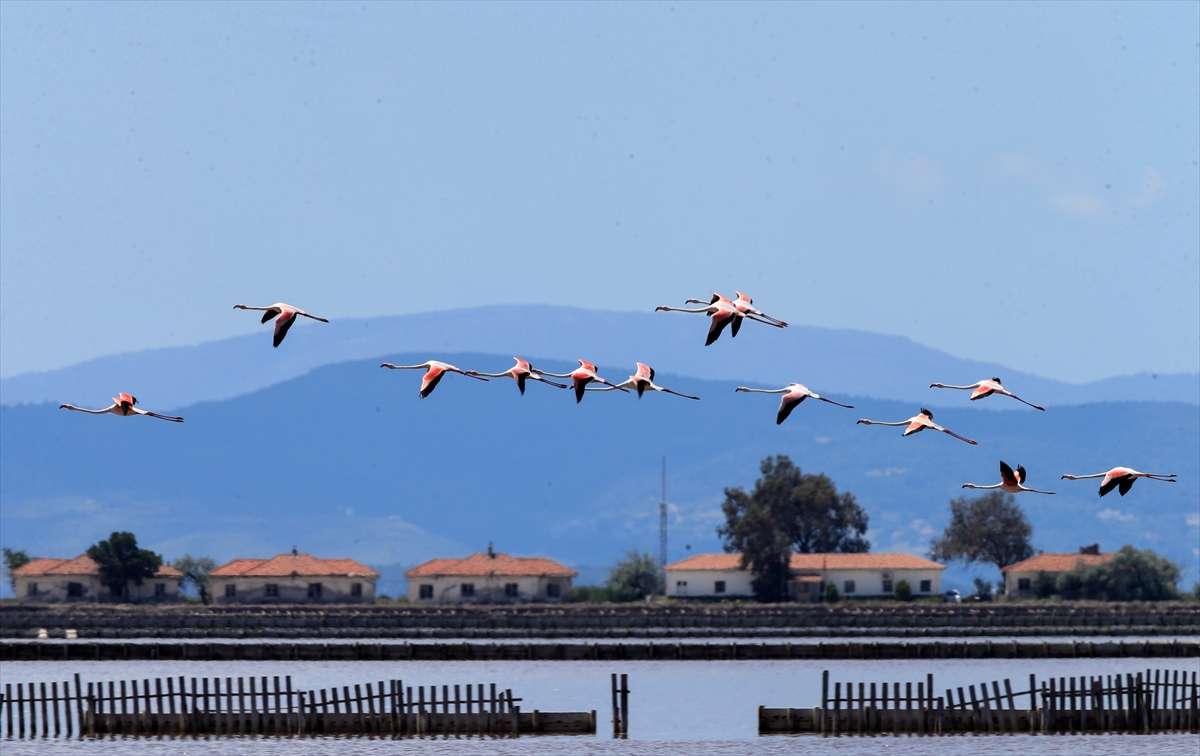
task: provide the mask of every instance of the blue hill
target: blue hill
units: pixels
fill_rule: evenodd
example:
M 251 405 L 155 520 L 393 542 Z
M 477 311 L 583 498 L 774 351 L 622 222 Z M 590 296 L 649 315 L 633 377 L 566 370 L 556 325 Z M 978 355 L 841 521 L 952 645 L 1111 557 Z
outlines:
M 606 564 L 630 546 L 656 550 L 660 459 L 667 457 L 672 559 L 720 546 L 715 534 L 723 486 L 752 486 L 762 457 L 786 453 L 807 472 L 824 472 L 868 509 L 873 550 L 925 551 L 930 535 L 945 526 L 948 499 L 962 494 L 962 482 L 994 483 L 999 459 L 1027 465 L 1032 486 L 1059 491 L 1055 497 L 1019 497 L 1034 524 L 1037 548 L 1067 552 L 1094 541 L 1109 549 L 1130 542 L 1168 554 L 1189 568 L 1195 579 L 1200 515 L 1200 409 L 1180 402 L 1116 402 L 1052 408 L 1049 412 L 980 409 L 959 393 L 928 391 L 938 422 L 980 442 L 974 447 L 932 432 L 902 439 L 900 429 L 855 425 L 859 416 L 896 421 L 915 414 L 917 403 L 864 398 L 813 386 L 856 410 L 805 402 L 782 427 L 773 424 L 777 397 L 733 393 L 734 383 L 659 374 L 659 383 L 703 398 L 699 403 L 662 395 L 590 394 L 577 406 L 569 392 L 531 384 L 523 398 L 509 379 L 483 383 L 450 374 L 427 400 L 417 399 L 418 371 L 388 372 L 372 360 L 328 365 L 269 388 L 185 408 L 183 426 L 145 418 L 87 417 L 44 404 L 0 407 L 0 524 L 4 545 L 43 555 L 73 556 L 113 529 L 133 529 L 145 544 L 173 559 L 186 551 L 222 559 L 273 554 L 295 547 L 322 555 L 351 556 L 372 564 L 406 564 L 483 549 L 489 541 L 509 553 L 550 556 L 570 564 Z M 1128 496 L 1096 497 L 1097 482 L 1058 481 L 1061 473 L 1093 473 L 1118 464 L 1180 475 L 1178 485 L 1140 481 Z M 439 359 L 495 373 L 508 367 L 506 358 L 481 354 L 439 354 Z M 392 362 L 409 365 L 432 354 L 388 354 Z M 619 381 L 630 371 L 609 367 L 601 374 Z M 547 362 L 544 368 L 566 370 L 568 362 Z

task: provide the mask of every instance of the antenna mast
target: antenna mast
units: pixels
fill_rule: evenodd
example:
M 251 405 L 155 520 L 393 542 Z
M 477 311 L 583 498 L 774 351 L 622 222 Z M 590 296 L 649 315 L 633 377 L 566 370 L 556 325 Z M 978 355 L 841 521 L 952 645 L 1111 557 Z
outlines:
M 665 456 L 662 459 L 662 476 L 661 480 L 662 488 L 662 493 L 659 516 L 659 565 L 660 571 L 664 570 L 667 563 L 667 504 L 665 491 L 666 481 L 666 465 Z M 663 576 L 664 596 L 666 591 L 665 575 L 664 571 Z

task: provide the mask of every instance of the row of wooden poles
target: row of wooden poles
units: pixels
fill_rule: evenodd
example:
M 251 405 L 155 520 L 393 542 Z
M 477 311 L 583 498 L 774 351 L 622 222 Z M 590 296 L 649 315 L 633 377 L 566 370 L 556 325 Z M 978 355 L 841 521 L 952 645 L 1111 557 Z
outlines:
M 401 679 L 354 685 L 309 691 L 293 690 L 291 676 L 250 678 L 222 678 L 190 678 L 190 691 L 186 677 L 137 680 L 104 682 L 84 684 L 76 673 L 73 693 L 69 681 L 4 685 L 2 700 L 6 737 L 37 737 L 109 734 L 135 735 L 158 734 L 281 734 L 336 733 L 384 734 L 517 733 L 521 727 L 520 698 L 514 697 L 511 689 L 498 690 L 496 685 L 442 685 L 440 697 L 437 686 L 404 686 Z M 538 711 L 532 713 L 532 731 L 539 731 Z
M 979 684 L 945 690 L 945 696 L 935 696 L 932 673 L 914 687 L 913 683 L 863 683 L 835 682 L 831 696 L 828 671 L 823 672 L 821 708 L 806 710 L 760 708 L 760 731 L 805 731 L 826 734 L 936 734 L 962 732 L 985 733 L 1065 733 L 1110 732 L 1141 733 L 1179 731 L 1200 732 L 1200 686 L 1196 671 L 1148 670 L 1134 674 L 1050 678 L 1041 682 L 1031 673 L 1028 690 L 1014 691 L 1010 679 Z M 1018 700 L 1028 696 L 1029 708 L 1018 708 Z

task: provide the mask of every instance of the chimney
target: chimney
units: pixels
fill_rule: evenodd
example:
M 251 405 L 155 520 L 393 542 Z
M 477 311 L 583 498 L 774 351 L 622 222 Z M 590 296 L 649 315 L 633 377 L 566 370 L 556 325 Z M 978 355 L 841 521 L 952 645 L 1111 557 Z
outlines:
M 1100 555 L 1100 548 L 1098 543 L 1087 546 L 1080 546 L 1079 553 L 1083 555 Z
M 489 542 L 488 547 L 487 553 L 488 557 L 494 559 L 495 555 L 492 542 Z
M 292 556 L 294 557 L 298 556 L 298 553 L 297 548 L 294 544 L 292 551 Z

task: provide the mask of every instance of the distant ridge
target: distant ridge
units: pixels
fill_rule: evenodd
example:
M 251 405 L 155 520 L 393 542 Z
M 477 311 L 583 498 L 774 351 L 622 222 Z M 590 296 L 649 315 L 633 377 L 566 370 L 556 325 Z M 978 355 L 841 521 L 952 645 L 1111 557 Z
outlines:
M 468 352 L 496 355 L 497 359 L 481 368 L 491 372 L 507 368 L 510 356 L 571 361 L 582 357 L 600 365 L 602 375 L 623 377 L 633 371 L 635 360 L 650 364 L 660 372 L 705 379 L 780 386 L 798 380 L 820 393 L 942 404 L 958 400 L 951 392 L 928 389 L 930 382 L 969 383 L 985 377 L 1000 376 L 1007 387 L 1041 405 L 1077 405 L 1109 401 L 1169 401 L 1200 405 L 1200 374 L 1137 374 L 1076 385 L 1022 373 L 997 364 L 961 359 L 898 336 L 796 325 L 780 331 L 749 322 L 735 340 L 727 334 L 711 347 L 703 347 L 706 322 L 702 317 L 656 313 L 598 311 L 543 305 L 515 306 L 507 305 L 364 319 L 346 319 L 294 329 L 279 350 L 270 348 L 270 327 L 263 326 L 260 333 L 184 347 L 173 347 L 103 357 L 58 370 L 24 374 L 0 380 L 0 404 L 11 405 L 51 402 L 105 402 L 114 390 L 134 390 L 145 405 L 164 410 L 235 397 L 300 376 L 320 366 L 404 352 L 435 355 Z M 1018 403 L 996 398 L 975 404 L 986 409 L 1019 409 Z

